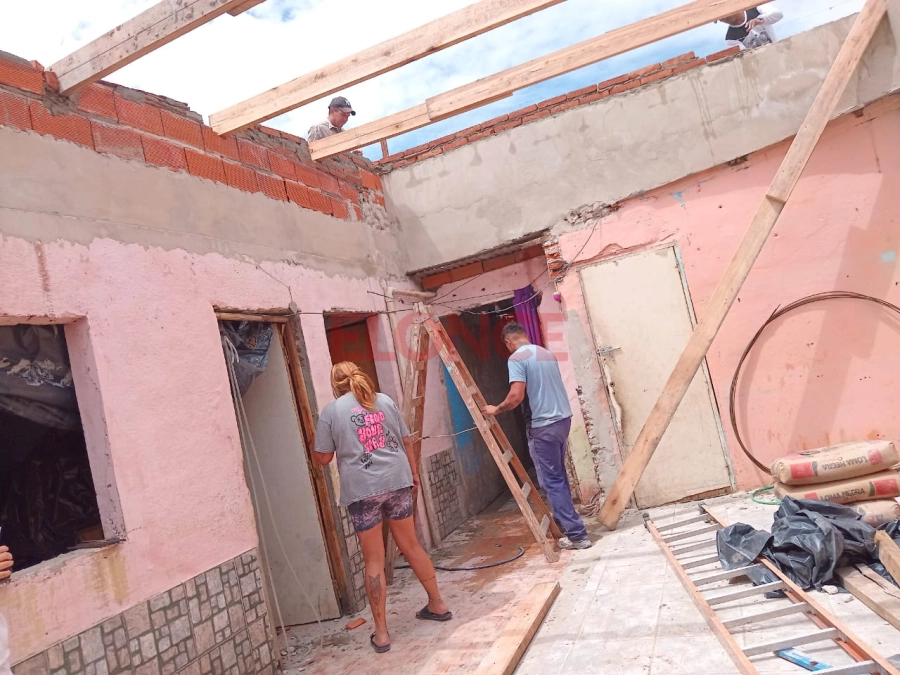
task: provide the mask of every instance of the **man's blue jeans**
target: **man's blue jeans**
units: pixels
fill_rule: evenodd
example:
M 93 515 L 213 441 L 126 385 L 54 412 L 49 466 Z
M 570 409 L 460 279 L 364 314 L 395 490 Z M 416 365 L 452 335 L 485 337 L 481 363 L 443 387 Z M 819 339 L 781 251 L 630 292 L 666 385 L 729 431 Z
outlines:
M 567 537 L 573 541 L 585 540 L 588 536 L 585 527 L 572 502 L 570 487 L 565 465 L 565 458 L 568 437 L 571 425 L 571 418 L 566 418 L 546 426 L 529 428 L 527 434 L 530 454 L 535 464 L 539 484 L 545 491 L 555 520 Z

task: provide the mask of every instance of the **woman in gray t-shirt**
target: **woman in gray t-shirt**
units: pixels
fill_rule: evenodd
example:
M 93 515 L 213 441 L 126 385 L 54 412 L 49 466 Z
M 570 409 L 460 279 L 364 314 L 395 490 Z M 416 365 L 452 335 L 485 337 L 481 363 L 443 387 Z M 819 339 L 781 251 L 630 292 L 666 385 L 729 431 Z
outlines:
M 371 379 L 354 363 L 342 362 L 332 366 L 331 382 L 335 400 L 322 409 L 316 430 L 316 457 L 321 465 L 327 465 L 337 455 L 340 484 L 340 505 L 347 508 L 359 540 L 365 563 L 365 583 L 375 625 L 370 641 L 376 652 L 382 653 L 391 649 L 386 620 L 386 586 L 384 577 L 385 551 L 381 523 L 386 518 L 394 539 L 428 594 L 428 604 L 416 614 L 417 618 L 446 622 L 453 617 L 441 598 L 431 560 L 416 538 L 413 519 L 413 492 L 419 485 L 418 468 L 413 460 L 413 440 L 394 401 L 388 396 L 376 392 Z

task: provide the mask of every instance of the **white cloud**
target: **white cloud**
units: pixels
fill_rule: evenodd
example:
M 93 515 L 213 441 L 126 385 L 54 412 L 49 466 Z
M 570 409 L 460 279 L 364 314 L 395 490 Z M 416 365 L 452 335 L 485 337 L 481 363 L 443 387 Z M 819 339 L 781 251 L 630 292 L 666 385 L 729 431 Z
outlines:
M 434 3 L 417 0 L 270 0 L 238 17 L 224 16 L 111 75 L 112 81 L 184 101 L 206 116 L 241 100 L 470 4 L 472 0 L 443 0 Z M 360 124 L 423 102 L 427 97 L 682 4 L 682 0 L 570 0 L 343 92 L 359 112 L 351 123 Z M 32 0 L 7 4 L 0 30 L 0 48 L 47 66 L 128 18 L 155 4 L 157 0 Z M 522 92 L 500 102 L 391 141 L 392 150 L 413 145 L 505 112 L 690 50 L 702 56 L 723 47 L 721 25 L 710 25 L 629 53 Z M 777 4 L 786 17 L 778 27 L 784 37 L 860 10 L 863 0 L 780 0 Z M 326 101 L 320 101 L 269 121 L 270 125 L 303 136 L 310 125 L 324 118 Z

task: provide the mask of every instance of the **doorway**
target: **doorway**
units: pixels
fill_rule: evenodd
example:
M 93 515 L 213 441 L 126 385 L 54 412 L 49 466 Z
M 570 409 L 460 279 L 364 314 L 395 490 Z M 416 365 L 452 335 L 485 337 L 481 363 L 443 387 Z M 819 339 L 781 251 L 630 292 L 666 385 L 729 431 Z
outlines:
M 580 270 L 582 290 L 601 367 L 604 373 L 613 419 L 624 460 L 627 456 L 690 336 L 695 321 L 676 249 L 670 246 L 643 251 L 587 266 Z M 635 499 L 640 509 L 713 494 L 723 494 L 732 491 L 732 478 L 714 394 L 706 365 L 704 361 L 635 490 Z
M 375 386 L 377 391 L 382 391 L 379 381 L 369 329 L 369 322 L 372 315 L 356 313 L 335 313 L 325 315 L 325 323 L 327 340 L 332 364 L 347 361 L 353 362 L 370 377 Z
M 238 422 L 241 429 L 245 473 L 254 508 L 269 602 L 275 621 L 283 626 L 299 625 L 340 617 L 341 613 L 333 564 L 326 541 L 321 499 L 310 466 L 310 450 L 301 423 L 303 414 L 298 405 L 291 370 L 289 341 L 294 336 L 286 324 L 247 321 L 220 321 L 220 332 L 235 346 L 239 360 L 229 371 L 239 392 Z

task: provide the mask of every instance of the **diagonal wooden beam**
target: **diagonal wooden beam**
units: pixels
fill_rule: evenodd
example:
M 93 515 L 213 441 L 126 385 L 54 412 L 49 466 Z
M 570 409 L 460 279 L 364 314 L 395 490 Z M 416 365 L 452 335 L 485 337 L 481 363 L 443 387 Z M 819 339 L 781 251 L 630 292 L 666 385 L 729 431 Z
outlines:
M 266 0 L 244 0 L 244 2 L 236 7 L 227 12 L 232 16 L 237 16 L 261 4 Z
M 210 124 L 217 133 L 223 134 L 243 129 L 327 96 L 340 90 L 398 68 L 476 36 L 554 5 L 560 4 L 566 0 L 482 0 L 474 4 L 313 72 L 307 74 L 210 116 Z
M 428 99 L 424 105 L 425 116 L 421 105 L 309 144 L 313 159 L 321 159 L 349 150 L 355 149 L 404 132 L 410 131 L 510 96 L 516 91 L 626 52 L 712 22 L 739 11 L 753 7 L 758 4 L 747 0 L 697 0 L 682 6 L 609 32 Z
M 600 511 L 599 521 L 607 527 L 614 530 L 625 507 L 685 394 L 703 361 L 715 337 L 786 204 L 860 60 L 886 12 L 886 0 L 867 0 L 864 5 L 758 209 L 747 232 L 708 304 L 616 479 Z
M 52 65 L 50 69 L 58 76 L 62 94 L 70 94 L 85 86 L 97 81 L 143 56 L 227 12 L 241 12 L 257 3 L 252 3 L 247 0 L 163 0 Z

